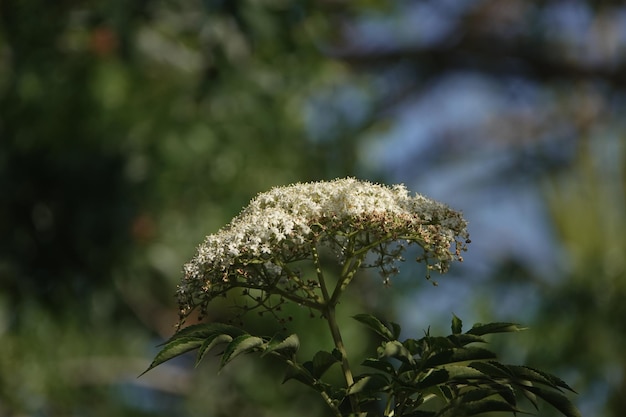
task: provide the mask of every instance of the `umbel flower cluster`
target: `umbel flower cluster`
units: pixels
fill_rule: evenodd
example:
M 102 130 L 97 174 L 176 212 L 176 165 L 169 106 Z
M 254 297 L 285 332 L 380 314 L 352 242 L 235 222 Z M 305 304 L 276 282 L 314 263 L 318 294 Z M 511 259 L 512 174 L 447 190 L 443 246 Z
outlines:
M 440 203 L 419 195 L 411 195 L 403 185 L 386 186 L 350 178 L 329 181 L 301 183 L 274 188 L 255 197 L 245 209 L 227 225 L 216 233 L 208 236 L 198 248 L 196 256 L 184 266 L 184 277 L 177 290 L 180 306 L 181 321 L 198 306 L 203 312 L 210 301 L 234 288 L 240 288 L 256 302 L 254 306 L 272 310 L 271 296 L 277 296 L 280 303 L 288 300 L 318 310 L 333 297 L 338 297 L 359 268 L 366 267 L 378 267 L 385 283 L 397 271 L 395 265 L 407 245 L 417 245 L 422 249 L 416 261 L 426 263 L 429 271 L 447 272 L 451 260 L 462 260 L 461 254 L 469 241 L 465 221 L 459 213 Z M 332 290 L 325 281 L 319 255 L 320 251 L 334 253 L 341 268 L 341 275 Z M 311 280 L 303 278 L 300 269 L 303 261 L 311 261 L 316 272 Z

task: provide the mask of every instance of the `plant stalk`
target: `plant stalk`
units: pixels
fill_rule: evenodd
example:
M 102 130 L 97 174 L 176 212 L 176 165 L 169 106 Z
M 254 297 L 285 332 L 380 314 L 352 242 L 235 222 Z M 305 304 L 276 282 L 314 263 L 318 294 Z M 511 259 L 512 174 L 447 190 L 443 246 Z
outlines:
M 354 381 L 347 354 L 336 319 L 335 310 L 335 306 L 330 304 L 325 307 L 324 316 L 328 323 L 336 349 L 341 353 L 342 359 L 341 364 L 343 373 L 347 388 L 351 387 L 354 383 Z M 357 399 L 351 394 L 349 398 L 352 410 L 355 414 L 359 412 L 359 407 Z

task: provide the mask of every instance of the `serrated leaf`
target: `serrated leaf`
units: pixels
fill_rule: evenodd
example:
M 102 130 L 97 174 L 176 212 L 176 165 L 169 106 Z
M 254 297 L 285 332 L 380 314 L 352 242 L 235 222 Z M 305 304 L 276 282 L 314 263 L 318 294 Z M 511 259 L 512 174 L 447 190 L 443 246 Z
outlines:
M 447 336 L 447 339 L 456 347 L 463 347 L 472 343 L 486 343 L 486 340 L 480 336 L 464 333 L 466 334 L 460 333 L 462 334 L 456 334 Z
M 385 360 L 370 358 L 363 360 L 362 365 L 368 367 L 384 372 L 391 375 L 396 375 L 396 370 L 392 364 Z
M 466 333 L 480 336 L 488 334 L 500 333 L 509 332 L 515 332 L 527 329 L 522 327 L 518 324 L 514 323 L 498 322 L 500 323 L 476 324 L 469 330 Z
M 387 341 L 390 341 L 395 339 L 392 331 L 379 320 L 379 319 L 372 315 L 363 313 L 365 314 L 358 314 L 352 317 L 356 320 L 367 326 L 382 337 Z
M 498 388 L 494 387 L 486 387 L 482 386 L 479 388 L 473 389 L 463 392 L 461 398 L 461 402 L 463 403 L 480 401 L 500 394 L 501 392 Z
M 286 374 L 282 382 L 284 383 L 289 380 L 294 379 L 310 387 L 317 389 L 315 386 L 315 379 L 307 369 L 303 367 L 298 367 L 296 368 L 292 367 L 288 367 Z
M 437 353 L 426 359 L 425 364 L 426 367 L 432 367 L 460 362 L 493 359 L 497 356 L 494 353 L 486 349 L 475 347 L 466 347 L 464 348 L 456 348 Z
M 147 372 L 160 364 L 197 348 L 202 344 L 202 339 L 182 337 L 184 338 L 181 338 L 170 339 L 156 356 L 148 368 L 138 376 L 141 376 Z
M 507 402 L 494 399 L 485 399 L 473 402 L 463 403 L 461 407 L 455 408 L 448 411 L 452 412 L 444 415 L 448 416 L 457 416 L 455 415 L 472 416 L 492 412 L 502 412 L 519 413 L 521 411 Z
M 196 357 L 196 362 L 195 366 L 197 366 L 207 353 L 216 346 L 225 343 L 230 343 L 233 339 L 232 335 L 224 334 L 216 334 L 206 338 L 198 350 L 198 354 Z
M 232 337 L 244 334 L 246 332 L 234 326 L 221 323 L 203 323 L 186 327 L 180 330 L 176 333 L 167 341 L 160 346 L 164 346 L 157 355 L 147 370 L 143 372 L 140 376 L 162 363 L 175 357 L 183 354 L 191 350 L 202 347 L 206 340 L 221 334 L 226 334 Z M 205 350 L 201 356 L 207 351 Z
M 378 392 L 388 386 L 389 382 L 385 377 L 380 374 L 370 374 L 359 379 L 353 384 L 350 386 L 346 392 L 346 395 L 350 395 L 355 394 L 366 391 L 367 392 Z
M 457 335 L 455 334 L 460 334 L 462 331 L 462 320 L 459 318 L 454 314 L 453 315 L 451 326 L 452 334 Z
M 233 339 L 227 346 L 222 356 L 220 364 L 220 369 L 237 356 L 243 353 L 252 351 L 265 343 L 263 339 L 259 337 L 253 336 L 249 334 L 243 334 Z
M 508 367 L 496 361 L 483 361 L 479 362 L 473 362 L 467 365 L 493 378 L 510 378 L 513 376 L 511 372 Z
M 205 339 L 205 338 L 215 334 L 228 334 L 235 337 L 245 333 L 242 329 L 234 326 L 222 323 L 202 323 L 200 324 L 192 325 L 181 329 L 171 337 L 168 341 L 163 344 L 164 345 L 176 339 L 183 338 L 183 337 L 192 338 Z
M 443 384 L 449 380 L 449 375 L 447 371 L 443 369 L 437 369 L 431 368 L 426 372 L 422 378 L 418 381 L 417 386 L 420 390 L 433 386 Z
M 516 366 L 510 365 L 509 368 L 516 375 L 514 376 L 525 378 L 531 381 L 544 384 L 552 387 L 557 389 L 562 388 L 566 389 L 574 393 L 577 393 L 569 385 L 559 378 L 554 375 L 548 373 L 528 366 Z
M 208 353 L 211 349 L 220 344 L 226 343 L 230 343 L 233 339 L 233 337 L 227 334 L 216 334 L 206 338 L 203 342 L 198 351 L 197 357 L 195 365 L 196 367 L 204 357 L 206 353 Z
M 418 385 L 421 389 L 440 384 L 446 383 L 452 380 L 462 380 L 460 381 L 483 379 L 487 378 L 484 374 L 475 369 L 466 366 L 452 365 L 431 369 L 429 373 L 419 381 Z
M 565 416 L 568 417 L 583 417 L 578 410 L 567 397 L 560 392 L 535 386 L 525 386 L 523 389 L 531 392 L 551 405 Z
M 312 361 L 310 362 L 311 366 L 310 371 L 314 378 L 318 379 L 333 365 L 340 362 L 340 361 L 335 354 L 324 351 L 318 351 L 314 356 Z
M 274 352 L 279 353 L 287 357 L 292 357 L 297 351 L 299 349 L 300 343 L 298 336 L 296 334 L 292 334 L 285 338 L 283 338 L 280 336 L 276 336 L 270 340 L 266 349 L 261 356 L 263 356 L 269 353 Z

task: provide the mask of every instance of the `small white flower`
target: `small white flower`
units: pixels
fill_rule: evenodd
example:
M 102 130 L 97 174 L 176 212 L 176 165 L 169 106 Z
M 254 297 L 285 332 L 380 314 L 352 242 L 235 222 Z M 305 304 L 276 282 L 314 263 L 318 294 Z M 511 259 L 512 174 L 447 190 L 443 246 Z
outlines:
M 184 277 L 178 291 L 181 313 L 187 313 L 197 306 L 205 307 L 211 299 L 235 287 L 251 287 L 274 291 L 277 284 L 273 279 L 280 276 L 287 283 L 283 289 L 287 291 L 296 287 L 305 292 L 304 297 L 314 297 L 301 286 L 289 286 L 289 280 L 297 279 L 281 266 L 292 262 L 312 259 L 314 247 L 328 246 L 335 253 L 340 262 L 348 262 L 351 257 L 370 255 L 378 259 L 371 264 L 380 268 L 386 282 L 397 269 L 387 265 L 400 259 L 404 245 L 396 245 L 400 241 L 421 246 L 424 254 L 417 260 L 427 262 L 429 268 L 443 273 L 447 271 L 450 261 L 461 258 L 460 251 L 465 250 L 467 237 L 466 222 L 459 213 L 440 203 L 420 195 L 412 196 L 403 185 L 386 186 L 349 178 L 325 182 L 300 183 L 274 188 L 257 196 L 227 225 L 216 233 L 207 237 L 195 256 L 184 268 Z

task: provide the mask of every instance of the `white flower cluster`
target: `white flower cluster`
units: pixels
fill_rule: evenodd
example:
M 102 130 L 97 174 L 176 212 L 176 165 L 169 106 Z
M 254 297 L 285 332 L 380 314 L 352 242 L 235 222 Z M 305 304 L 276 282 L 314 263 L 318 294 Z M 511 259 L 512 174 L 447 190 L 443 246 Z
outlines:
M 403 184 L 390 187 L 350 178 L 325 182 L 300 183 L 276 188 L 258 195 L 246 208 L 225 227 L 215 234 L 208 236 L 203 244 L 199 246 L 197 254 L 184 268 L 184 278 L 178 290 L 182 316 L 197 306 L 205 307 L 210 300 L 234 287 L 254 288 L 270 291 L 279 283 L 295 278 L 286 266 L 291 262 L 312 258 L 312 249 L 323 245 L 335 250 L 342 262 L 354 255 L 364 256 L 364 252 L 378 253 L 380 260 L 377 265 L 386 272 L 385 265 L 400 258 L 399 251 L 390 249 L 392 244 L 399 242 L 415 243 L 422 247 L 424 254 L 419 260 L 424 260 L 434 269 L 445 272 L 450 260 L 459 259 L 467 239 L 466 222 L 459 213 L 440 203 L 419 195 L 411 196 Z

